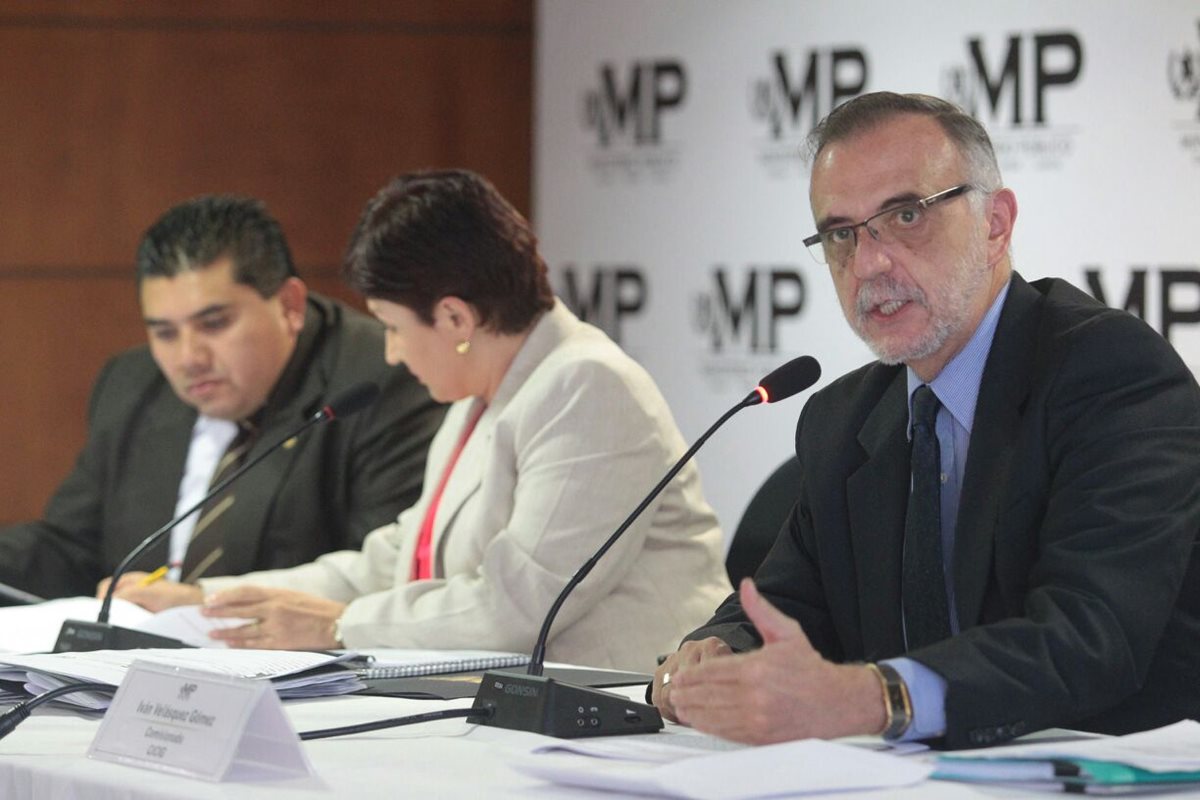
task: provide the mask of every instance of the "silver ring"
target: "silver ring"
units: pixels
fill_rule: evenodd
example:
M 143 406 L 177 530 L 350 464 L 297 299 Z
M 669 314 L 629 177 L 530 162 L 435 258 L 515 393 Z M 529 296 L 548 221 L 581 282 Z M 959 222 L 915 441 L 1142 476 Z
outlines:
M 662 680 L 660 686 L 661 689 L 665 689 L 669 685 L 671 678 L 670 672 L 664 672 Z

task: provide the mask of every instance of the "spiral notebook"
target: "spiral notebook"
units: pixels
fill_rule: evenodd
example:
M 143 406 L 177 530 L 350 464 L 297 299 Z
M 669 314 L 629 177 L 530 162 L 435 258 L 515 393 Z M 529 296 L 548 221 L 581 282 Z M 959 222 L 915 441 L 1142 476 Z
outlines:
M 531 657 L 527 654 L 481 650 L 419 650 L 397 649 L 368 649 L 358 651 L 360 655 L 372 658 L 368 666 L 357 671 L 358 677 L 367 680 L 412 677 L 450 673 L 497 669 L 527 665 Z

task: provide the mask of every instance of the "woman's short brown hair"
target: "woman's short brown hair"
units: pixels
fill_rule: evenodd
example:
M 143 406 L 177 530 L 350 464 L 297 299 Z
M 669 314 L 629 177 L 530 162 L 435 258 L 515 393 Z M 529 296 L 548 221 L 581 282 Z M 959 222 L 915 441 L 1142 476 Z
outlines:
M 554 300 L 544 261 L 537 250 L 537 240 L 525 218 L 483 177 L 465 170 L 415 172 L 394 179 L 368 202 L 354 233 L 345 258 L 344 273 L 351 286 L 366 297 L 394 302 L 409 308 L 427 325 L 433 322 L 432 310 L 439 299 L 453 295 L 471 304 L 480 313 L 482 326 L 500 333 L 516 333 L 527 329 L 541 313 L 552 307 Z

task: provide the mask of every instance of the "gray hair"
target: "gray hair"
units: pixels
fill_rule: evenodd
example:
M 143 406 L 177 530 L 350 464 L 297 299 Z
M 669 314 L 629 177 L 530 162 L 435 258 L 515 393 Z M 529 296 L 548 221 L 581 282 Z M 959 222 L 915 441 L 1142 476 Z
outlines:
M 849 101 L 830 112 L 807 137 L 806 153 L 812 164 L 827 145 L 850 138 L 901 115 L 912 114 L 929 117 L 935 120 L 960 152 L 968 170 L 967 180 L 981 191 L 971 195 L 972 206 L 979 210 L 986 195 L 1002 188 L 1003 184 L 991 140 L 983 126 L 974 118 L 952 103 L 930 95 L 875 92 L 862 95 Z

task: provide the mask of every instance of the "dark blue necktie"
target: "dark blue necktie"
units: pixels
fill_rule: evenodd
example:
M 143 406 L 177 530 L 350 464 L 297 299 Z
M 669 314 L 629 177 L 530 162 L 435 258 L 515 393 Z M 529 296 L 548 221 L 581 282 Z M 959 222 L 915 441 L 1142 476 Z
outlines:
M 936 418 L 940 403 L 928 385 L 922 385 L 912 395 L 911 489 L 906 516 L 902 576 L 902 598 L 907 646 L 909 651 L 947 638 L 951 634 L 942 551 L 940 512 L 940 495 L 941 479 L 940 450 L 936 432 Z

